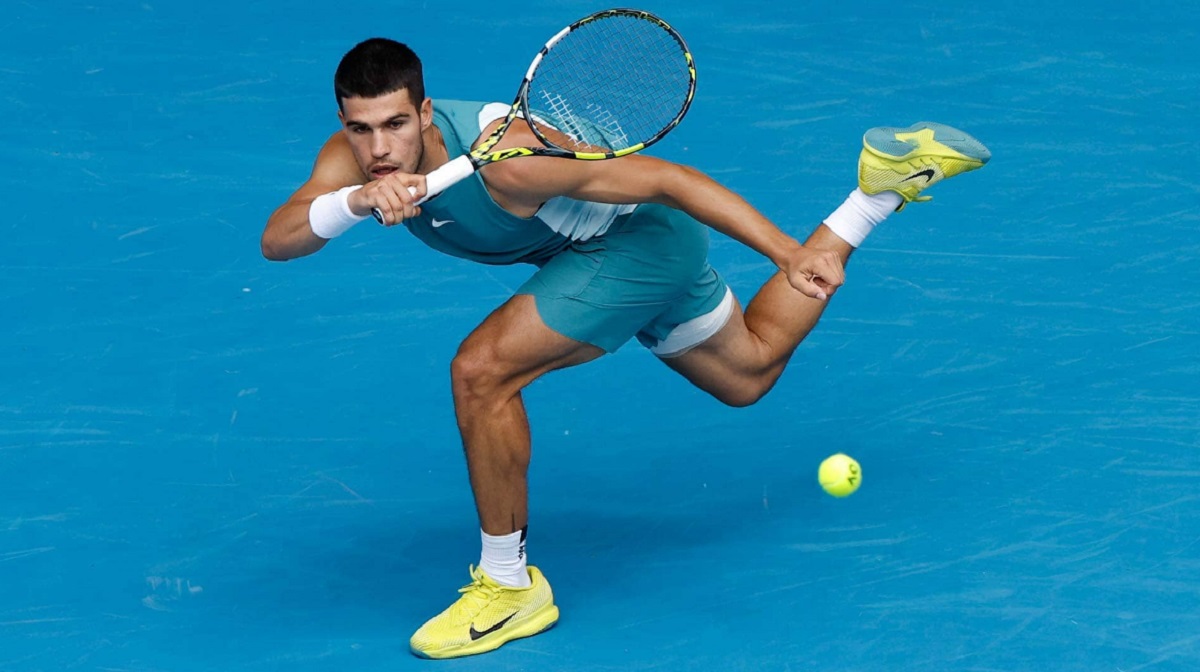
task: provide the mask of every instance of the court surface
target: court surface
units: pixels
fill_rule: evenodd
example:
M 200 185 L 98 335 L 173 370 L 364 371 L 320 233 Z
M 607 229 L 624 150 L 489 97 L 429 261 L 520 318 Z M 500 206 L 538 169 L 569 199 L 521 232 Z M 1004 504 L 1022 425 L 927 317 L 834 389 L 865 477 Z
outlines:
M 432 97 L 508 100 L 539 45 L 564 24 L 602 7 L 578 2 L 178 3 L 120 2 L 9 2 L 0 23 L 0 201 L 0 315 L 0 670 L 129 672 L 469 670 L 1192 671 L 1200 668 L 1200 191 L 1197 187 L 1200 12 L 1189 2 L 830 3 L 650 2 L 688 38 L 699 68 L 698 101 L 682 126 L 651 153 L 705 169 L 801 238 L 853 189 L 855 160 L 865 128 L 933 120 L 970 130 L 994 151 L 991 165 L 933 189 L 933 203 L 914 205 L 879 228 L 850 264 L 847 284 L 772 394 L 752 409 L 727 409 L 689 386 L 634 343 L 595 363 L 540 380 L 525 395 L 534 429 L 530 557 L 553 583 L 563 615 L 557 629 L 482 657 L 434 664 L 406 652 L 411 631 L 454 599 L 478 553 L 478 533 L 450 403 L 448 366 L 459 340 L 531 272 L 528 268 L 486 268 L 436 255 L 403 231 L 362 224 L 314 257 L 281 264 L 263 261 L 257 243 L 267 216 L 307 175 L 317 147 L 337 128 L 331 81 L 338 58 L 358 40 L 381 34 L 409 42 L 422 56 Z M 717 235 L 710 256 L 744 302 L 771 273 L 768 261 Z M 823 495 L 814 481 L 819 460 L 841 450 L 859 458 L 865 486 L 845 501 Z

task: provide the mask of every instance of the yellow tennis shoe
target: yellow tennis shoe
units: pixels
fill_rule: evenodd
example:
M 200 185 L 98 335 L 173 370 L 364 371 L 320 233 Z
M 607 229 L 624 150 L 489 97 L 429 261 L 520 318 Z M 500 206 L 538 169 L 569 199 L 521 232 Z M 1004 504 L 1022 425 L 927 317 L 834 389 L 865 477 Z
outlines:
M 920 196 L 921 191 L 942 180 L 983 167 L 991 157 L 990 151 L 979 141 L 963 131 L 941 124 L 929 122 L 920 122 L 907 128 L 880 127 L 869 130 L 864 137 L 859 163 L 859 186 L 863 192 L 874 195 L 886 191 L 895 191 L 904 199 L 897 211 L 910 202 L 931 200 L 929 196 Z
M 442 613 L 425 623 L 410 639 L 410 648 L 416 656 L 437 659 L 461 657 L 491 651 L 512 640 L 535 635 L 551 628 L 558 620 L 559 610 L 554 604 L 551 587 L 537 568 L 529 566 L 528 571 L 533 584 L 525 588 L 502 586 L 489 577 L 482 568 L 470 567 L 472 582 L 458 590 L 463 595 Z

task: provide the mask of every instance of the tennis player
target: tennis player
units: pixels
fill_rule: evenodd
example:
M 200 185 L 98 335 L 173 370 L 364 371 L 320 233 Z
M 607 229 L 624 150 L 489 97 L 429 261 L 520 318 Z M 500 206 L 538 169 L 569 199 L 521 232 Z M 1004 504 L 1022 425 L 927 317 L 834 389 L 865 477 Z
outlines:
M 420 657 L 451 658 L 490 651 L 513 639 L 534 635 L 553 626 L 559 617 L 546 577 L 526 562 L 527 472 L 531 454 L 530 431 L 520 392 L 533 381 L 552 370 L 579 365 L 614 351 L 632 338 L 695 385 L 731 407 L 752 405 L 774 386 L 796 347 L 814 327 L 830 299 L 844 283 L 843 266 L 875 226 L 941 180 L 983 166 L 991 156 L 982 144 L 963 132 L 936 123 L 868 130 L 859 162 L 858 187 L 800 244 L 741 198 L 698 170 L 640 154 L 599 162 L 530 157 L 490 165 L 418 208 L 413 203 L 425 193 L 425 174 L 469 150 L 501 123 L 510 105 L 427 99 L 418 57 L 402 43 L 376 37 L 354 46 L 340 62 L 334 80 L 341 127 L 320 149 L 310 178 L 269 218 L 261 242 L 265 258 L 284 261 L 314 253 L 379 208 L 387 226 L 401 224 L 428 246 L 447 254 L 488 264 L 533 264 L 534 274 L 465 339 L 451 365 L 453 399 L 481 529 L 482 554 L 458 600 L 412 635 L 411 650 Z M 769 258 L 779 269 L 744 308 L 708 260 L 708 227 L 724 233 Z M 514 123 L 497 148 L 540 145 L 525 123 Z

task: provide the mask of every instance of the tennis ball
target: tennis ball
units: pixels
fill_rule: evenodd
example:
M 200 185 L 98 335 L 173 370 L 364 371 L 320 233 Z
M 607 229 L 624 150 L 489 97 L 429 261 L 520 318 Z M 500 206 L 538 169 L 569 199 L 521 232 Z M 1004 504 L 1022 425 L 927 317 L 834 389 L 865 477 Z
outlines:
M 826 458 L 820 465 L 818 472 L 818 480 L 823 489 L 829 494 L 835 497 L 845 497 L 856 491 L 861 484 L 862 474 L 860 465 L 852 458 L 842 453 L 838 453 Z

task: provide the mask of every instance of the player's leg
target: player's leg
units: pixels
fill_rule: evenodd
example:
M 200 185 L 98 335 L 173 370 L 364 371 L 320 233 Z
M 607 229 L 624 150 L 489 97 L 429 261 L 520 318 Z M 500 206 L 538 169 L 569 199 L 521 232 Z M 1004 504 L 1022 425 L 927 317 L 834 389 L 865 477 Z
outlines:
M 782 272 L 777 272 L 759 291 L 744 311 L 734 300 L 729 308 L 729 316 L 720 330 L 699 344 L 679 354 L 661 357 L 663 362 L 724 403 L 734 406 L 745 406 L 755 403 L 774 385 L 797 347 L 816 325 L 830 299 L 823 301 L 808 297 L 793 288 Z M 846 264 L 854 248 L 822 224 L 805 243 L 807 247 L 835 252 Z
M 525 477 L 530 457 L 530 433 L 521 395 L 522 389 L 539 377 L 551 371 L 584 363 L 605 354 L 601 348 L 566 337 L 548 327 L 539 317 L 533 296 L 519 295 L 513 297 L 494 312 L 464 340 L 451 366 L 452 388 L 456 415 L 466 454 L 470 478 L 482 530 L 489 535 L 502 535 L 521 531 L 527 524 L 527 513 Z
M 564 336 L 550 328 L 540 318 L 533 295 L 517 295 L 502 305 L 465 339 L 451 365 L 452 391 L 483 539 L 480 567 L 472 569 L 471 581 L 458 601 L 422 626 L 409 641 L 413 652 L 425 658 L 452 658 L 490 651 L 513 639 L 534 635 L 551 627 L 559 616 L 549 584 L 536 568 L 525 565 L 524 536 L 528 518 L 527 473 L 531 455 L 529 426 L 521 396 L 522 389 L 545 373 L 591 361 L 605 352 L 599 347 Z
M 463 343 L 452 365 L 452 389 L 481 527 L 483 547 L 480 563 L 459 600 L 420 628 L 409 643 L 415 654 L 433 658 L 459 657 L 492 650 L 513 639 L 537 634 L 555 624 L 558 614 L 548 582 L 535 567 L 527 565 L 524 550 L 528 513 L 526 476 L 531 454 L 529 428 L 520 391 L 544 373 L 589 361 L 624 344 L 677 292 L 677 288 L 647 304 L 623 305 L 619 298 L 631 294 L 612 285 L 637 274 L 616 272 L 625 261 L 608 259 L 622 254 L 625 233 L 578 243 L 548 261 L 511 299 L 491 315 Z
M 940 124 L 922 122 L 906 129 L 880 128 L 867 131 L 859 163 L 859 187 L 805 242 L 806 247 L 836 252 L 844 263 L 869 232 L 893 210 L 915 200 L 929 200 L 919 194 L 932 183 L 982 166 L 991 158 L 987 148 L 966 133 Z M 689 350 L 663 359 L 668 365 L 725 403 L 740 406 L 752 404 L 773 387 L 797 346 L 815 326 L 828 302 L 808 298 L 792 288 L 782 273 L 777 273 L 761 289 L 743 313 L 735 303 L 722 330 Z

